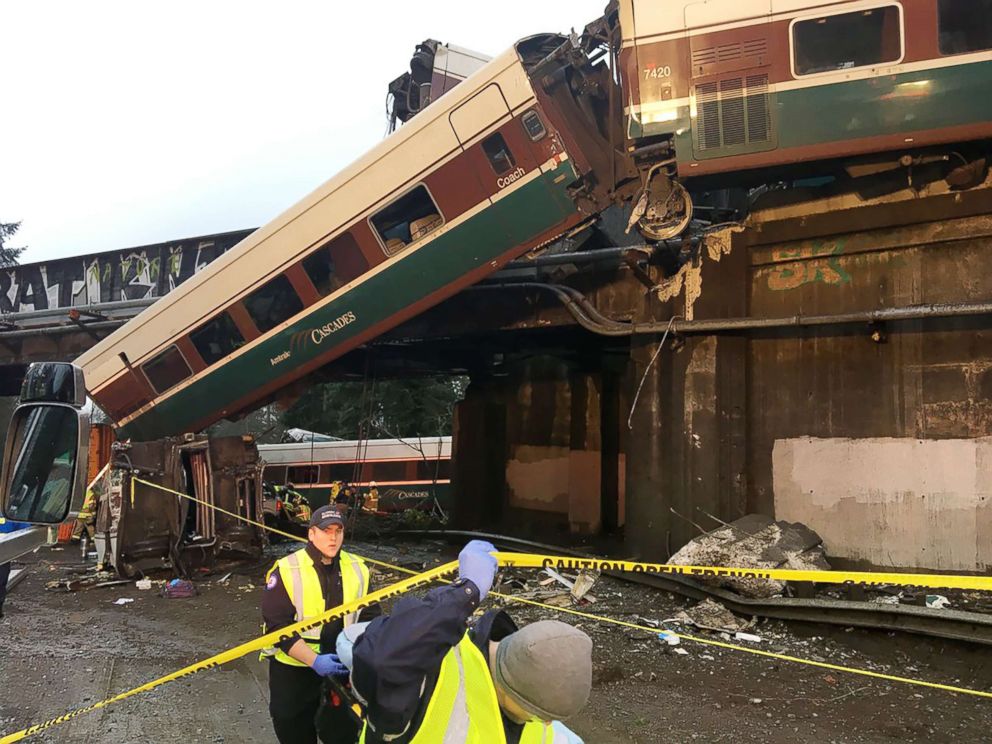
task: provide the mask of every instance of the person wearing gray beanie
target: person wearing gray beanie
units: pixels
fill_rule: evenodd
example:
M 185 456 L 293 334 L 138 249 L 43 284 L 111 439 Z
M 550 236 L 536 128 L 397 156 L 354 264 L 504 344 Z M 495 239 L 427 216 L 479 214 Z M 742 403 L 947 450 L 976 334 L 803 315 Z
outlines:
M 340 658 L 350 663 L 352 688 L 365 706 L 365 724 L 360 744 L 441 744 L 448 741 L 479 742 L 498 744 L 581 744 L 582 740 L 560 722 L 579 713 L 589 700 L 592 680 L 592 641 L 583 631 L 557 620 L 539 621 L 519 629 L 504 610 L 487 611 L 466 633 L 466 625 L 492 585 L 496 570 L 495 547 L 478 539 L 467 544 L 459 556 L 459 581 L 432 590 L 423 597 L 405 597 L 397 602 L 391 615 L 378 618 L 339 641 Z

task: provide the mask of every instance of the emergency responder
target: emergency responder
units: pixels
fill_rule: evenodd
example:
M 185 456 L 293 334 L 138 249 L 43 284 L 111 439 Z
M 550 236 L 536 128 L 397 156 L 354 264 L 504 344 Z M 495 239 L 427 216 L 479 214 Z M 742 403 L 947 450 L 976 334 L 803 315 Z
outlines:
M 369 485 L 370 486 L 365 500 L 362 506 L 370 511 L 377 511 L 378 509 L 379 492 L 375 481 L 371 481 Z
M 276 486 L 274 490 L 282 505 L 282 508 L 288 519 L 303 525 L 308 525 L 312 512 L 309 501 L 296 489 L 294 483 L 288 483 L 285 487 L 281 486 Z
M 316 629 L 294 634 L 262 653 L 269 658 L 270 713 L 277 738 L 283 744 L 316 744 L 318 735 L 324 744 L 353 744 L 358 738 L 358 724 L 351 717 L 345 701 L 324 688 L 323 677 L 347 677 L 347 672 L 333 652 L 336 638 L 341 630 L 356 621 L 356 612 L 341 619 L 334 620 Z M 322 614 L 329 609 L 364 596 L 369 590 L 369 569 L 361 558 L 343 551 L 344 521 L 332 504 L 315 510 L 309 524 L 308 545 L 276 562 L 267 575 L 261 605 L 267 633 Z M 363 610 L 365 618 L 378 614 L 378 607 Z
M 351 664 L 354 690 L 367 704 L 362 743 L 437 744 L 451 740 L 500 744 L 545 744 L 582 741 L 558 721 L 577 714 L 586 704 L 591 690 L 591 640 L 584 632 L 559 621 L 540 621 L 519 629 L 505 612 L 497 610 L 484 614 L 467 634 L 466 623 L 491 587 L 497 566 L 491 543 L 472 541 L 459 554 L 459 581 L 430 591 L 424 598 L 406 597 L 397 602 L 391 615 L 373 620 L 351 646 L 357 627 L 342 633 L 337 646 L 342 657 Z
M 86 532 L 91 543 L 95 541 L 95 528 L 98 496 L 101 494 L 101 488 L 93 483 L 86 491 L 83 504 L 77 516 L 72 535 L 73 539 L 81 539 L 83 532 Z
M 339 480 L 332 481 L 329 497 L 328 503 L 333 504 L 337 503 L 337 499 L 341 492 L 343 487 L 343 483 Z

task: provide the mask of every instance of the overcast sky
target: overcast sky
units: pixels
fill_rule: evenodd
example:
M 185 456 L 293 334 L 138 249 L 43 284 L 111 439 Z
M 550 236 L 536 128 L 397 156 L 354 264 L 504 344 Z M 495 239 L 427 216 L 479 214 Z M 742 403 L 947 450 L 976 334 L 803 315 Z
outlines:
M 578 29 L 599 16 L 607 0 L 510 0 L 489 4 L 470 0 L 261 2 L 217 0 L 142 2 L 11 0 L 0 4 L 0 92 L 0 222 L 23 222 L 12 245 L 27 245 L 22 263 L 147 244 L 262 225 L 374 145 L 384 135 L 386 83 L 406 71 L 415 44 L 429 37 L 495 56 L 520 38 L 539 32 Z

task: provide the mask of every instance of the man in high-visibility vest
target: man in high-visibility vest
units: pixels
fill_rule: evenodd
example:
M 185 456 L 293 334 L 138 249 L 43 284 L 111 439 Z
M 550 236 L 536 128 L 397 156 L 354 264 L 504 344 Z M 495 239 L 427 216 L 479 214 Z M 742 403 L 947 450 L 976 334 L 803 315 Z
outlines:
M 91 485 L 86 491 L 83 503 L 77 516 L 72 535 L 73 539 L 80 539 L 84 531 L 87 533 L 91 542 L 95 540 L 95 528 L 97 509 L 97 500 L 101 490 L 99 486 L 95 485 Z
M 262 653 L 269 658 L 270 713 L 277 738 L 283 744 L 316 744 L 318 733 L 323 744 L 354 744 L 360 730 L 342 699 L 324 688 L 324 677 L 348 678 L 347 671 L 333 651 L 338 634 L 357 620 L 357 612 L 303 633 L 294 633 Z M 309 522 L 307 546 L 277 561 L 267 575 L 261 605 L 266 633 L 321 615 L 327 610 L 366 595 L 369 590 L 369 570 L 362 559 L 343 550 L 344 520 L 332 504 L 315 510 Z M 377 614 L 366 610 L 364 616 Z
M 578 714 L 589 698 L 592 677 L 591 640 L 583 631 L 557 620 L 539 621 L 519 629 L 502 609 L 485 613 L 467 633 L 466 624 L 491 587 L 496 570 L 495 548 L 487 542 L 474 540 L 459 554 L 459 581 L 430 591 L 424 598 L 406 597 L 397 602 L 390 616 L 373 620 L 358 636 L 359 627 L 346 629 L 336 645 L 343 660 L 351 666 L 353 690 L 366 705 L 366 719 L 361 744 L 440 744 L 454 740 L 466 744 L 573 744 L 582 741 L 559 721 Z

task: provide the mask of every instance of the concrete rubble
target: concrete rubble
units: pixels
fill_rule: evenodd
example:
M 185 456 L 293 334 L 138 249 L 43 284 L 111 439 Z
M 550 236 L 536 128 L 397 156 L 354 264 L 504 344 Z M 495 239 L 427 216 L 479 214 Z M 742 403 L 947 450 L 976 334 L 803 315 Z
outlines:
M 804 570 L 829 570 L 830 566 L 826 559 L 821 539 L 817 533 L 802 524 L 774 520 L 764 515 L 752 513 L 718 529 L 695 538 L 672 556 L 667 562 L 674 565 L 715 566 L 750 568 L 782 568 Z M 705 583 L 730 589 L 745 597 L 756 598 L 768 598 L 782 595 L 786 586 L 784 581 L 744 578 L 715 577 L 698 579 Z

